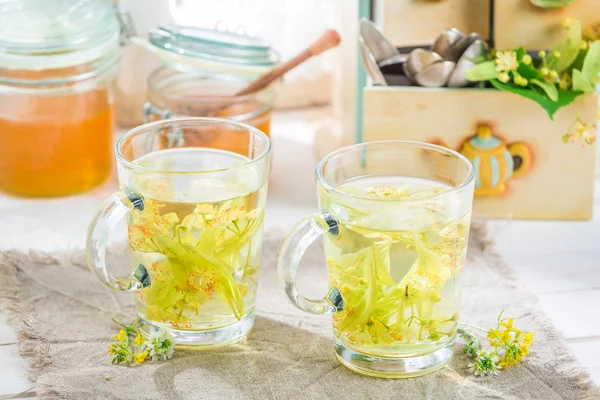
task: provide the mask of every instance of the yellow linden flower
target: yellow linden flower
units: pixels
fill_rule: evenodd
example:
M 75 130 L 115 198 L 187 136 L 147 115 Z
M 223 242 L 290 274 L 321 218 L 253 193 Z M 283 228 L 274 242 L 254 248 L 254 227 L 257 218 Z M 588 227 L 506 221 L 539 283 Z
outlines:
M 558 51 L 553 51 L 552 54 L 553 57 L 557 59 L 560 59 L 561 57 L 561 53 Z
M 134 340 L 134 342 L 135 346 L 140 347 L 142 346 L 144 342 L 144 338 L 138 333 Z
M 386 198 L 397 199 L 406 197 L 410 195 L 410 190 L 408 185 L 404 185 L 399 188 L 395 188 L 388 185 L 381 185 L 374 187 L 368 187 L 366 190 L 367 193 L 375 196 L 381 198 Z
M 509 82 L 510 78 L 510 77 L 507 72 L 503 72 L 499 74 L 498 79 L 500 82 L 505 83 Z
M 579 141 L 583 147 L 584 146 L 589 145 L 595 143 L 596 139 L 596 125 L 592 124 L 587 124 L 577 118 L 570 130 L 562 139 L 566 142 L 568 141 L 575 142 Z
M 431 275 L 426 272 L 420 272 L 422 273 L 417 273 L 412 276 L 408 281 L 409 287 L 414 289 L 414 290 L 426 292 L 434 288 L 440 282 L 436 277 Z
M 559 87 L 564 90 L 568 90 L 571 86 L 572 85 L 572 81 L 571 77 L 568 72 L 564 72 L 561 77 L 559 84 Z
M 539 57 L 544 58 L 546 56 L 546 52 L 542 50 L 538 52 Z
M 530 65 L 532 62 L 532 57 L 530 55 L 526 54 L 525 54 L 522 59 L 523 64 L 528 65 Z
M 496 71 L 500 72 L 517 71 L 519 64 L 517 58 L 516 52 L 512 51 L 505 51 L 503 52 L 497 52 L 495 61 L 496 63 Z
M 216 283 L 214 273 L 208 270 L 202 271 L 194 271 L 190 272 L 186 281 L 186 285 L 190 288 L 197 291 L 208 292 L 213 292 Z
M 149 352 L 149 350 L 145 350 L 144 352 L 136 354 L 132 354 L 134 355 L 132 356 L 135 363 L 140 364 L 146 360 L 148 356 Z
M 194 212 L 195 214 L 199 214 L 211 217 L 214 213 L 214 207 L 213 205 L 204 203 L 205 204 L 200 204 L 195 207 Z
M 253 221 L 261 219 L 262 215 L 262 211 L 260 208 L 256 208 L 247 213 L 245 217 L 249 220 Z
M 569 18 L 564 18 L 562 22 L 562 26 L 566 29 L 570 28 L 571 26 L 575 21 L 573 18 L 567 17 Z

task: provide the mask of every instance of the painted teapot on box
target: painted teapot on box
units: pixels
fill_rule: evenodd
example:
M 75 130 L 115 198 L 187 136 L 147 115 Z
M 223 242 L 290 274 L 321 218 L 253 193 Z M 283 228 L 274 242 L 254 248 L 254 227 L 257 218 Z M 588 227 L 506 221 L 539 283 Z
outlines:
M 507 143 L 502 139 L 493 135 L 492 127 L 484 123 L 477 125 L 477 134 L 464 141 L 459 151 L 473 163 L 476 171 L 475 195 L 499 195 L 504 193 L 506 189 L 505 183 L 511 178 L 520 176 L 530 169 L 531 161 L 531 150 L 526 144 L 519 142 Z

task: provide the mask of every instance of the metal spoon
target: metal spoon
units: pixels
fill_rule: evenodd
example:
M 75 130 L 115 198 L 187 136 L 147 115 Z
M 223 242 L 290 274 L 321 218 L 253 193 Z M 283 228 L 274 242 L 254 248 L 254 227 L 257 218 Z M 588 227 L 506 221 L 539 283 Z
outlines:
M 387 83 L 373 55 L 361 36 L 358 41 L 360 47 L 362 60 L 366 70 L 374 85 L 387 86 Z
M 488 44 L 483 40 L 475 40 L 465 51 L 458 61 L 454 70 L 451 74 L 448 81 L 448 87 L 463 87 L 471 83 L 465 78 L 465 72 L 476 64 L 475 60 L 479 57 L 487 55 L 489 48 Z
M 374 58 L 377 64 L 385 60 L 387 60 L 399 54 L 398 50 L 377 27 L 373 22 L 364 18 L 360 20 L 360 36 L 364 41 Z
M 445 60 L 455 62 L 456 64 L 462 55 L 475 41 L 479 40 L 484 41 L 483 37 L 480 34 L 472 33 L 467 36 L 462 37 L 458 40 L 449 48 L 444 57 Z
M 426 87 L 444 87 L 448 81 L 450 75 L 456 66 L 454 62 L 446 61 L 440 61 L 428 66 L 421 72 L 414 76 L 415 82 L 421 86 Z
M 438 54 L 425 49 L 417 48 L 411 52 L 405 66 L 404 70 L 406 75 L 410 78 L 414 80 L 417 74 L 421 73 L 427 66 L 434 63 L 444 61 Z
M 446 30 L 440 34 L 432 46 L 431 50 L 446 59 L 448 52 L 455 43 L 460 39 L 464 37 L 462 32 L 455 28 L 451 28 Z

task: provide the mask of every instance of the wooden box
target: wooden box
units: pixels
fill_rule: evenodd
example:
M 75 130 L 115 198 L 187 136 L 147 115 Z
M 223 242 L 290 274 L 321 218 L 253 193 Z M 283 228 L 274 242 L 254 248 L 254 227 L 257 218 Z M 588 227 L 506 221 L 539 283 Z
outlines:
M 454 27 L 466 33 L 476 32 L 488 39 L 489 33 L 490 0 L 373 0 L 374 19 L 381 28 L 384 34 L 398 47 L 407 47 L 419 45 L 431 45 L 443 30 Z
M 494 9 L 495 17 L 494 31 L 495 37 L 495 47 L 501 50 L 513 49 L 522 46 L 530 50 L 549 49 L 553 48 L 564 39 L 565 33 L 562 24 L 565 17 L 580 20 L 584 29 L 600 22 L 600 0 L 575 0 L 571 5 L 555 9 L 546 9 L 535 6 L 528 0 L 496 0 Z
M 577 118 L 587 123 L 596 124 L 598 101 L 597 94 L 581 96 L 571 105 L 559 110 L 552 121 L 538 104 L 514 94 L 492 90 L 472 89 L 433 89 L 405 87 L 366 87 L 364 91 L 363 142 L 397 139 L 438 143 L 459 151 L 473 159 L 473 149 L 466 144 L 479 133 L 495 137 L 494 155 L 487 150 L 478 150 L 478 179 L 473 214 L 482 217 L 505 218 L 587 220 L 592 218 L 595 151 L 595 145 L 583 146 L 579 143 L 564 143 L 561 139 Z M 515 172 L 508 178 L 507 163 L 512 163 Z

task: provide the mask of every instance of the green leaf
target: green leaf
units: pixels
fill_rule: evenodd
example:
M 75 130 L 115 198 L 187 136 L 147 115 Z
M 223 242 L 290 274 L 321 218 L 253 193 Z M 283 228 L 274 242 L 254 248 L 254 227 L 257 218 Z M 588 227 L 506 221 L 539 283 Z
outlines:
M 582 29 L 581 22 L 577 21 L 573 21 L 571 24 L 566 38 L 555 50 L 561 54 L 560 58 L 555 60 L 549 67 L 555 70 L 559 73 L 561 73 L 570 67 L 576 59 L 580 51 L 582 42 Z
M 525 48 L 522 46 L 515 50 L 515 52 L 517 56 L 517 60 L 521 61 L 523 57 L 526 53 Z
M 590 47 L 587 53 L 581 72 L 590 84 L 590 85 L 594 86 L 598 78 L 598 74 L 600 73 L 600 41 L 594 41 Z
M 486 81 L 497 78 L 499 74 L 496 70 L 496 63 L 493 61 L 486 61 L 471 68 L 465 71 L 465 78 L 470 81 L 474 82 L 479 81 Z
M 535 90 L 531 88 L 518 87 L 514 85 L 505 84 L 496 80 L 492 80 L 491 83 L 496 89 L 513 93 L 534 101 L 540 105 L 547 113 L 552 121 L 553 120 L 554 115 L 559 109 L 572 103 L 582 92 L 558 90 L 558 100 L 554 102 L 544 93 Z
M 540 71 L 536 69 L 535 68 L 532 64 L 528 65 L 523 64 L 519 64 L 518 70 L 517 72 L 523 77 L 529 80 L 535 79 L 539 80 L 543 80 L 544 78 Z
M 554 84 L 536 79 L 531 79 L 530 82 L 533 85 L 540 87 L 546 94 L 550 99 L 551 100 L 555 102 L 558 101 L 558 91 L 555 85 L 556 84 Z
M 575 61 L 571 64 L 570 69 L 577 69 L 581 71 L 583 67 L 584 62 L 588 52 L 588 50 L 581 50 L 578 54 L 578 55 Z
M 589 93 L 595 91 L 593 86 L 582 73 L 581 71 L 577 70 L 573 70 L 572 72 L 573 86 L 573 90 L 580 91 L 585 93 Z

